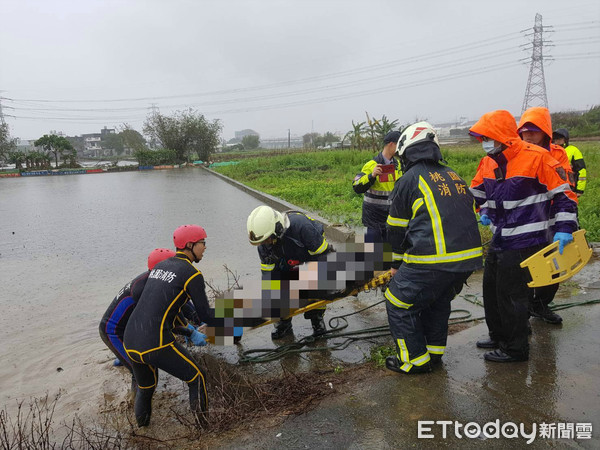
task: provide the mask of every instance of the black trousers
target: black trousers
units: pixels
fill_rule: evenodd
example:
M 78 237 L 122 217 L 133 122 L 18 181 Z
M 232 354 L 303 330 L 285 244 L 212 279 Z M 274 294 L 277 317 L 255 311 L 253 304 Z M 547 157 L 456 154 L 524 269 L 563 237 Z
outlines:
M 559 288 L 559 283 L 551 285 L 535 288 L 530 289 L 529 298 L 529 308 L 534 311 L 541 311 L 545 310 L 548 305 L 553 301 L 556 294 Z
M 144 426 L 149 423 L 151 412 L 151 399 L 158 382 L 158 368 L 180 379 L 188 384 L 190 404 L 192 411 L 206 412 L 208 408 L 208 400 L 205 377 L 202 371 L 190 353 L 181 345 L 174 341 L 170 345 L 141 354 L 128 349 L 128 353 L 132 362 L 134 375 L 138 384 L 138 389 L 134 407 L 139 426 Z
M 414 268 L 409 265 L 403 264 L 391 281 L 385 294 L 387 299 L 386 306 L 391 333 L 395 343 L 402 370 L 409 372 L 413 366 L 420 366 L 427 363 L 430 359 L 430 353 L 442 357 L 446 346 L 448 330 L 448 321 L 451 310 L 451 300 L 460 293 L 465 282 L 472 272 L 451 272 L 435 270 L 428 268 Z
M 525 360 L 529 357 L 528 328 L 529 311 L 528 307 L 531 289 L 526 285 L 531 279 L 527 270 L 520 267 L 521 262 L 542 248 L 544 246 L 538 246 L 522 249 L 488 253 L 484 267 L 483 290 L 485 317 L 491 339 L 498 342 L 501 350 L 512 357 Z

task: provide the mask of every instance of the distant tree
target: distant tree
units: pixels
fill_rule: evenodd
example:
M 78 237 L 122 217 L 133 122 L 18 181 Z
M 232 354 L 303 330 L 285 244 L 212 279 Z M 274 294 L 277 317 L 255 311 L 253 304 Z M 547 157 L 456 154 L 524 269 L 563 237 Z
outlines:
M 141 133 L 132 128 L 129 124 L 124 124 L 120 129 L 120 134 L 124 147 L 132 149 L 135 151 L 147 150 L 148 149 L 146 141 Z
M 26 160 L 26 156 L 24 152 L 20 151 L 12 151 L 7 154 L 8 158 L 7 159 L 9 163 L 14 164 L 17 170 L 21 170 L 23 164 Z
M 349 139 L 353 148 L 361 150 L 365 148 L 366 140 L 364 136 L 365 131 L 364 126 L 366 122 L 356 122 L 352 121 L 353 129 L 345 135 L 344 140 Z
M 253 135 L 247 135 L 242 138 L 242 144 L 244 149 L 247 150 L 257 149 L 260 145 L 260 141 L 259 136 Z
M 3 160 L 9 157 L 9 153 L 16 148 L 15 140 L 11 138 L 8 125 L 0 122 L 0 160 Z
M 108 150 L 114 150 L 115 155 L 121 155 L 124 149 L 124 145 L 122 137 L 120 133 L 109 133 L 104 136 L 101 142 L 101 148 Z
M 50 135 L 45 135 L 34 142 L 35 147 L 42 147 L 45 151 L 53 154 L 55 158 L 55 164 L 58 168 L 58 155 L 60 154 L 62 158 L 64 154 L 73 160 L 76 156 L 76 151 L 70 142 L 65 137 L 52 134 Z
M 326 146 L 334 143 L 339 141 L 339 137 L 334 134 L 330 132 L 326 132 L 324 136 L 323 137 L 323 145 Z
M 552 125 L 555 130 L 558 128 L 564 128 L 568 129 L 571 137 L 577 137 L 596 136 L 600 135 L 600 106 L 594 106 L 584 113 L 570 112 L 560 112 L 551 114 L 552 121 Z
M 176 154 L 177 162 L 181 163 L 190 160 L 192 153 L 196 152 L 200 159 L 208 161 L 211 153 L 215 151 L 220 142 L 219 138 L 222 126 L 219 120 L 209 121 L 201 114 L 190 109 L 186 111 L 177 111 L 171 117 L 157 113 L 150 114 L 144 124 L 144 133 L 157 141 L 162 147 L 174 150 Z
M 303 135 L 303 146 L 306 148 L 313 148 L 317 146 L 317 142 L 321 134 L 313 132 L 311 133 L 307 133 Z

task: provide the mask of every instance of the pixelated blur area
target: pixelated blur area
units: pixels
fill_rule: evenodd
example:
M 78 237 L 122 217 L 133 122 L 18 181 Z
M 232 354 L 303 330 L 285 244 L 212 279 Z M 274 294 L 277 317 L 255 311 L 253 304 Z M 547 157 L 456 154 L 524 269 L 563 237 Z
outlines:
M 233 345 L 235 331 L 247 328 L 255 327 L 273 319 L 287 318 L 300 309 L 318 301 L 343 298 L 373 279 L 376 273 L 390 270 L 392 259 L 392 249 L 387 243 L 364 243 L 364 235 L 359 235 L 351 242 L 337 246 L 337 251 L 326 255 L 326 260 L 308 262 L 299 266 L 297 270 L 284 273 L 263 272 L 260 279 L 247 281 L 243 288 L 228 291 L 215 299 L 215 316 L 222 325 L 207 329 L 208 340 L 216 345 Z

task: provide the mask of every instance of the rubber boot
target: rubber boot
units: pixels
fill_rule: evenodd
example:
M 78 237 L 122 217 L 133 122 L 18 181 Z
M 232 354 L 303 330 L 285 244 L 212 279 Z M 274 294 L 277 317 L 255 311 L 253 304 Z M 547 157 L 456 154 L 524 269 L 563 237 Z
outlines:
M 276 323 L 274 331 L 271 333 L 271 337 L 273 340 L 280 339 L 292 333 L 293 329 L 292 328 L 292 318 L 283 319 Z
M 327 329 L 322 315 L 321 317 L 317 317 L 311 318 L 311 322 L 313 330 L 313 336 L 320 336 L 326 333 Z
M 128 392 L 127 397 L 128 402 L 132 404 L 134 403 L 138 387 L 134 376 L 132 375 L 130 392 Z
M 206 396 L 206 386 L 203 377 L 199 376 L 196 380 L 188 384 L 190 406 L 196 422 L 199 427 L 204 428 L 208 426 L 208 400 Z
M 418 374 L 431 372 L 431 366 L 430 361 L 420 366 L 414 366 L 414 365 L 410 368 L 408 372 L 401 369 L 401 364 L 396 356 L 387 356 L 385 363 L 387 369 L 398 373 L 405 374 Z
M 149 425 L 152 411 L 152 407 L 151 405 L 154 389 L 140 389 L 138 386 L 135 400 L 134 409 L 135 414 L 137 423 L 139 427 L 144 427 Z

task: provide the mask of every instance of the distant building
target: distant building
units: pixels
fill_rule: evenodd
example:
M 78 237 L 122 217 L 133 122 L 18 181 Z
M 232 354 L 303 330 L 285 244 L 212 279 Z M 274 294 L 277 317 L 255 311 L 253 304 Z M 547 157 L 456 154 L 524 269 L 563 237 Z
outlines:
M 28 140 L 24 139 L 16 138 L 15 142 L 16 148 L 16 150 L 25 153 L 29 153 L 37 150 L 34 144 L 35 140 Z
M 105 126 L 99 133 L 94 133 L 82 134 L 81 137 L 84 143 L 83 148 L 83 156 L 94 157 L 113 156 L 115 153 L 114 149 L 103 147 L 103 141 L 105 141 L 107 136 L 112 134 L 116 134 L 116 129 L 110 129 Z
M 235 139 L 240 141 L 241 142 L 244 137 L 249 136 L 256 136 L 260 137 L 259 133 L 251 129 L 245 129 L 240 131 L 235 131 Z

